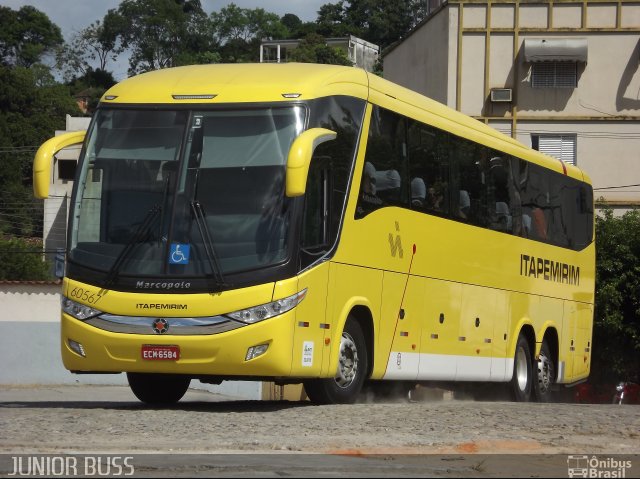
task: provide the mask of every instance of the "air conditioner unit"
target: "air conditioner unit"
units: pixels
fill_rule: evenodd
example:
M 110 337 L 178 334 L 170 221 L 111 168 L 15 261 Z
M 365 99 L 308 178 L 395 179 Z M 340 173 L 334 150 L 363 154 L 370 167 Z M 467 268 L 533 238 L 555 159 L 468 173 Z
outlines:
M 508 88 L 491 88 L 490 98 L 491 102 L 512 102 L 512 89 Z

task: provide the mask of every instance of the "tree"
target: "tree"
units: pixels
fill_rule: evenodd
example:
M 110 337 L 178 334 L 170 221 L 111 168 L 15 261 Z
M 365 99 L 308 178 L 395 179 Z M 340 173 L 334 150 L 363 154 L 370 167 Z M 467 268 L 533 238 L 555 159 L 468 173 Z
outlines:
M 123 47 L 129 48 L 131 52 L 129 73 L 133 75 L 137 73 L 192 63 L 208 63 L 216 60 L 214 37 L 209 20 L 201 6 L 200 0 L 123 0 L 116 12 L 112 10 L 109 14 L 120 16 L 120 20 L 115 23 L 121 26 L 119 36 Z
M 237 62 L 258 61 L 259 45 L 261 39 L 288 38 L 289 31 L 276 14 L 270 13 L 261 8 L 251 9 L 243 9 L 232 3 L 217 12 L 213 12 L 210 18 L 217 38 L 222 46 L 221 50 L 222 60 L 226 62 Z
M 66 80 L 87 74 L 89 70 L 98 71 L 106 71 L 107 65 L 110 60 L 114 62 L 124 49 L 118 35 L 125 29 L 123 17 L 111 9 L 105 16 L 102 22 L 98 20 L 74 36 L 70 42 L 59 49 L 56 56 L 56 65 L 63 73 Z
M 0 184 L 4 185 L 0 189 L 0 233 L 29 237 L 41 235 L 42 214 L 34 214 L 41 210 L 41 203 L 35 202 L 31 189 L 33 155 L 40 144 L 53 135 L 54 131 L 64 129 L 66 114 L 79 114 L 79 110 L 67 87 L 57 84 L 46 67 L 36 65 L 32 68 L 0 66 Z
M 327 37 L 339 37 L 351 34 L 357 36 L 362 36 L 363 32 L 351 23 L 347 15 L 347 8 L 342 0 L 334 4 L 326 4 L 321 6 L 318 12 L 318 16 L 316 22 L 317 26 L 317 33 Z
M 318 33 L 327 36 L 343 36 L 350 34 L 357 36 L 385 48 L 403 37 L 426 16 L 426 0 L 342 0 L 334 4 L 326 4 L 321 7 L 318 13 Z
M 31 6 L 23 6 L 17 12 L 8 7 L 0 6 L 0 54 L 2 64 L 29 67 L 40 61 L 43 55 L 53 51 L 64 42 L 59 27 L 51 22 L 47 15 Z
M 87 114 L 92 114 L 95 110 L 103 93 L 117 83 L 111 72 L 99 69 L 94 70 L 90 66 L 87 71 L 81 76 L 75 76 L 66 83 L 70 88 L 71 94 L 75 97 L 81 96 L 88 98 L 87 110 Z
M 593 382 L 610 383 L 614 380 L 623 380 L 640 381 L 640 293 L 640 214 L 640 210 L 627 212 L 621 217 L 616 217 L 610 209 L 605 209 L 596 220 L 596 292 L 593 340 L 592 377 Z
M 291 53 L 291 60 L 303 63 L 317 63 L 343 65 L 353 66 L 353 64 L 348 58 L 345 52 L 337 48 L 331 47 L 327 45 L 325 39 L 321 35 L 315 34 L 308 34 Z
M 29 240 L 14 238 L 6 238 L 0 237 L 0 280 L 16 281 L 19 280 L 48 280 L 51 276 L 49 272 L 49 263 L 43 260 L 41 240 Z
M 286 28 L 288 32 L 290 37 L 302 29 L 303 23 L 299 17 L 295 14 L 287 13 L 280 18 L 280 21 L 285 28 Z

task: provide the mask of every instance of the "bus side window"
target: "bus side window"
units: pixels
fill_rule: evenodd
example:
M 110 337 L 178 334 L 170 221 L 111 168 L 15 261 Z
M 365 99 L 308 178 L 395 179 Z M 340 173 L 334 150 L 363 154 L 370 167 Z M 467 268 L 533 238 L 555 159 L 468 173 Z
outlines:
M 409 182 L 407 176 L 407 168 L 405 119 L 399 115 L 381 108 L 374 106 L 371 120 L 364 167 L 362 173 L 359 197 L 355 215 L 356 219 L 361 218 L 378 209 L 387 206 L 409 207 L 410 201 Z
M 301 239 L 303 256 L 301 260 L 303 268 L 312 263 L 317 257 L 325 252 L 329 246 L 329 236 L 331 204 L 331 158 L 327 156 L 318 157 L 314 155 L 309 171 L 305 195 Z
M 530 228 L 530 223 L 526 227 L 527 218 L 523 215 L 519 176 L 521 161 L 517 158 L 507 156 L 505 159 L 505 166 L 507 173 L 506 185 L 507 189 L 508 202 L 510 210 L 512 225 L 511 233 L 518 236 L 526 236 L 525 228 Z
M 448 216 L 450 212 L 450 155 L 449 151 L 450 143 L 449 134 L 417 121 L 409 120 L 407 129 L 409 169 L 411 179 L 412 199 L 412 208 L 441 216 Z
M 549 238 L 552 243 L 558 246 L 566 247 L 570 246 L 570 240 L 567 233 L 570 226 L 571 219 L 575 216 L 577 205 L 576 201 L 578 188 L 578 184 L 568 184 L 569 180 L 553 172 L 547 172 L 549 178 L 548 182 L 549 186 Z M 563 197 L 568 195 L 573 200 L 569 208 L 562 208 L 565 201 Z
M 583 249 L 591 243 L 593 239 L 593 224 L 594 220 L 593 201 L 593 191 L 591 186 L 583 184 L 580 184 L 577 201 L 579 206 L 574 219 L 573 238 L 573 247 L 579 250 Z
M 327 202 L 329 206 L 328 217 L 327 248 L 331 248 L 338 235 L 344 210 L 356 152 L 358 135 L 365 107 L 365 102 L 351 97 L 332 96 L 314 100 L 309 121 L 309 127 L 327 128 L 338 133 L 336 139 L 319 145 L 315 150 L 311 166 L 313 168 L 315 159 L 327 158 L 328 162 L 328 193 Z
M 549 238 L 548 230 L 549 218 L 549 201 L 550 197 L 548 181 L 545 170 L 537 165 L 530 163 L 527 167 L 527 172 L 521 183 L 522 187 L 522 198 L 523 212 L 531 217 L 531 225 L 530 238 L 533 239 L 547 242 Z
M 482 179 L 478 166 L 477 158 L 479 146 L 472 142 L 461 138 L 456 138 L 451 143 L 454 154 L 450 159 L 452 166 L 451 175 L 452 181 L 451 185 L 454 192 L 452 196 L 453 201 L 457 203 L 453 209 L 453 218 L 476 225 L 480 224 L 479 218 L 480 202 L 482 186 Z
M 516 206 L 512 200 L 512 195 L 510 190 L 511 164 L 511 159 L 492 150 L 489 165 L 489 177 L 487 187 L 492 191 L 488 201 L 495 201 L 495 216 L 492 217 L 492 222 L 491 227 L 495 230 L 510 233 L 513 231 L 513 209 Z

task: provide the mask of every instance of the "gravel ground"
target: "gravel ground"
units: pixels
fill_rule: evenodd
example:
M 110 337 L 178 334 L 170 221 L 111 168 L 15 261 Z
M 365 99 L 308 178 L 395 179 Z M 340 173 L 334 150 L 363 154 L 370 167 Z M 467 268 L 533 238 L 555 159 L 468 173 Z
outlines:
M 126 451 L 131 453 L 163 450 L 178 453 L 200 453 L 241 451 L 270 452 L 286 451 L 345 454 L 414 454 L 507 453 L 522 454 L 640 454 L 640 406 L 634 406 L 455 401 L 403 401 L 368 404 L 315 406 L 305 402 L 236 400 L 202 391 L 190 390 L 182 401 L 174 407 L 156 409 L 140 404 L 126 387 L 105 386 L 5 387 L 0 387 L 0 450 L 5 453 L 108 452 Z

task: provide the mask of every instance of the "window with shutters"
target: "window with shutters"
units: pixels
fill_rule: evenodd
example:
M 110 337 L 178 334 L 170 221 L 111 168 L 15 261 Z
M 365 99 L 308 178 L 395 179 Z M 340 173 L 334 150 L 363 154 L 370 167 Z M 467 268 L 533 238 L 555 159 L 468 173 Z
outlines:
M 548 155 L 559 159 L 569 164 L 576 165 L 576 135 L 532 135 L 532 148 Z
M 532 88 L 575 88 L 577 85 L 577 62 L 537 62 L 532 64 L 531 81 Z

